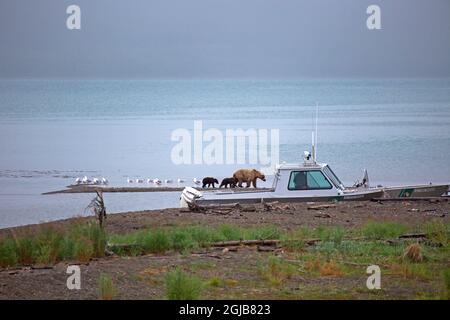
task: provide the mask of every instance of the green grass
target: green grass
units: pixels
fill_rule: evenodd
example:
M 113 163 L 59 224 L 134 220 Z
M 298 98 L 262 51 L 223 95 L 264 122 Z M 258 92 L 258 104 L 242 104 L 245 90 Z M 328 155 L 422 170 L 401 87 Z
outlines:
M 35 247 L 37 247 L 37 243 L 34 243 L 33 239 L 30 237 L 25 237 L 21 238 L 15 238 L 16 242 L 12 244 L 15 245 L 18 263 L 26 265 L 33 263 Z
M 192 276 L 186 273 L 179 268 L 174 269 L 166 274 L 165 279 L 166 297 L 170 300 L 194 300 L 199 299 L 202 290 L 204 285 L 201 279 L 195 276 Z
M 19 262 L 18 250 L 16 242 L 11 238 L 6 238 L 8 239 L 0 240 L 0 266 L 3 267 L 14 266 L 18 264 Z
M 424 225 L 423 231 L 427 234 L 429 239 L 433 241 L 437 242 L 445 246 L 449 245 L 450 239 L 450 225 L 449 223 L 445 224 L 441 221 L 434 220 L 429 222 Z
M 275 256 L 269 256 L 264 262 L 260 262 L 258 268 L 258 273 L 262 279 L 266 280 L 272 285 L 278 286 L 282 284 L 287 280 L 291 278 L 296 272 L 296 268 L 282 259 Z
M 213 269 L 217 267 L 218 266 L 214 263 L 209 261 L 203 261 L 199 260 L 201 261 L 194 261 L 190 263 L 189 268 L 189 269 L 193 271 L 204 270 Z
M 106 243 L 106 233 L 95 224 L 88 224 L 86 225 L 75 225 L 66 232 L 58 231 L 51 228 L 46 228 L 34 235 L 14 237 L 8 237 L 0 240 L 0 267 L 14 267 L 20 265 L 30 265 L 37 264 L 50 265 L 65 260 L 71 260 L 88 261 L 94 257 L 100 257 L 104 256 L 104 250 Z
M 164 229 L 142 231 L 121 235 L 113 235 L 108 238 L 107 233 L 95 224 L 76 224 L 64 233 L 51 228 L 44 229 L 34 235 L 17 237 L 8 237 L 0 240 L 0 267 L 11 267 L 22 265 L 42 264 L 49 265 L 65 260 L 76 260 L 82 262 L 86 262 L 95 257 L 104 257 L 105 247 L 108 240 L 112 243 L 127 244 L 135 245 L 130 248 L 116 250 L 116 254 L 123 255 L 139 255 L 149 253 L 163 253 L 169 250 L 185 252 L 208 246 L 214 242 L 231 240 L 262 239 L 279 239 L 282 235 L 280 230 L 274 226 L 255 228 L 244 228 L 228 225 L 222 225 L 216 228 L 205 226 L 182 226 Z
M 396 238 L 401 235 L 408 232 L 408 227 L 402 224 L 393 222 L 368 222 L 360 229 L 362 236 L 363 236 L 369 239 L 385 239 Z
M 218 230 L 217 228 L 217 233 L 221 235 L 222 239 L 220 240 L 225 241 L 237 240 L 242 239 L 242 231 L 238 228 L 234 226 L 226 224 L 219 226 Z
M 339 245 L 342 241 L 345 235 L 345 230 L 344 228 L 340 226 L 332 227 L 325 227 L 321 226 L 316 229 L 315 233 L 319 239 L 320 238 L 322 242 L 332 242 L 336 245 Z
M 268 226 L 266 227 L 244 229 L 243 230 L 243 239 L 253 239 L 260 240 L 275 239 L 279 239 L 282 237 L 282 233 L 280 229 L 274 226 Z
M 322 256 L 325 261 L 335 260 L 347 256 L 361 263 L 381 261 L 388 264 L 396 261 L 401 255 L 407 243 L 401 242 L 391 244 L 378 240 L 391 239 L 409 231 L 408 227 L 398 223 L 386 222 L 370 222 L 359 228 L 355 229 L 346 229 L 340 226 L 322 226 L 315 228 L 310 228 L 305 226 L 293 231 L 282 231 L 274 226 L 268 226 L 247 228 L 225 224 L 214 227 L 198 225 L 179 226 L 145 230 L 119 235 L 108 235 L 95 224 L 77 224 L 71 227 L 65 233 L 49 228 L 44 229 L 34 235 L 18 237 L 7 237 L 0 240 L 0 267 L 12 267 L 22 265 L 42 264 L 49 265 L 65 260 L 76 260 L 84 263 L 95 257 L 103 257 L 107 241 L 113 244 L 131 244 L 129 247 L 114 249 L 117 255 L 131 256 L 151 253 L 162 254 L 170 250 L 186 253 L 208 246 L 215 242 L 232 240 L 269 239 L 280 239 L 284 248 L 291 252 L 301 252 L 308 251 Z M 431 261 L 441 261 L 443 256 L 448 255 L 449 251 L 449 224 L 445 224 L 440 221 L 433 221 L 413 230 L 430 233 L 435 241 L 444 245 L 439 249 L 430 247 L 424 248 L 424 255 Z M 304 240 L 313 238 L 322 240 L 313 246 L 306 246 Z M 362 237 L 367 240 L 350 240 L 355 236 Z
M 325 252 L 330 251 L 345 255 L 350 255 L 354 257 L 369 258 L 381 257 L 396 256 L 396 257 L 401 255 L 405 247 L 405 244 L 393 245 L 381 242 L 367 241 L 344 241 L 337 246 L 330 242 L 322 242 L 316 245 L 312 250 L 320 252 Z
M 166 233 L 162 230 L 157 230 L 157 231 L 149 233 L 146 234 L 143 239 L 143 248 L 147 251 L 153 253 L 160 253 L 164 252 L 170 248 L 170 240 Z
M 118 249 L 115 253 L 121 255 L 135 255 L 151 253 L 163 253 L 169 250 L 181 252 L 187 252 L 201 248 L 206 247 L 215 242 L 237 240 L 241 240 L 256 239 L 260 240 L 271 239 L 280 239 L 283 233 L 277 228 L 272 226 L 256 228 L 242 228 L 225 224 L 215 228 L 207 226 L 181 226 L 163 229 L 139 231 L 135 233 L 120 235 L 114 235 L 110 237 L 110 242 L 114 244 L 133 244 L 133 249 Z
M 208 281 L 208 285 L 212 287 L 220 287 L 224 285 L 224 281 L 220 278 L 218 277 L 214 277 L 212 278 Z
M 113 283 L 113 282 L 110 276 L 106 274 L 101 274 L 99 280 L 99 291 L 100 299 L 105 300 L 112 300 L 114 297 L 116 293 Z

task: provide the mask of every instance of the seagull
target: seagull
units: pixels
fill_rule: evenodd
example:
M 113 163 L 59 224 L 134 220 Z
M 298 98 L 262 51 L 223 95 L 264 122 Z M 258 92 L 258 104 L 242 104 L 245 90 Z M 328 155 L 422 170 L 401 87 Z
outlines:
M 103 176 L 101 180 L 102 184 L 106 185 L 110 182 L 105 178 Z
M 133 180 L 129 178 L 127 178 L 127 182 L 129 183 L 133 183 Z
M 158 184 L 158 185 L 161 184 L 161 180 L 160 180 L 157 178 L 156 177 L 153 181 L 153 183 Z
M 95 179 L 94 177 L 92 181 L 93 183 L 94 184 L 100 184 L 100 180 L 99 179 L 95 177 Z
M 149 178 L 148 180 L 147 178 L 147 183 L 149 184 L 153 182 L 153 180 Z
M 196 178 L 194 178 L 193 181 L 195 184 L 199 184 L 202 182 Z
M 76 184 L 80 184 L 81 182 L 81 178 L 79 177 L 77 177 L 75 181 Z
M 142 179 L 137 178 L 136 181 L 138 183 L 143 183 L 144 180 Z
M 82 180 L 82 183 L 85 184 L 92 182 L 87 178 L 89 177 L 85 176 L 84 176 Z
M 168 184 L 172 183 L 172 180 L 171 179 L 167 179 L 166 178 L 165 183 Z
M 179 178 L 178 178 L 177 182 L 179 183 L 183 183 L 185 181 L 183 179 Z

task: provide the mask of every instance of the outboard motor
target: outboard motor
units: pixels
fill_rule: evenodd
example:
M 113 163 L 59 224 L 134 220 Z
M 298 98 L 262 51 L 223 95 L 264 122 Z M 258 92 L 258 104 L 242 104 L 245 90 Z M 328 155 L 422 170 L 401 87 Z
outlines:
M 185 187 L 182 192 L 180 198 L 180 208 L 191 208 L 195 201 L 195 199 L 199 198 L 203 195 L 202 194 L 201 192 L 191 187 Z
M 369 182 L 368 172 L 365 168 L 364 170 L 364 174 L 363 178 L 361 182 L 357 181 L 355 183 L 353 186 L 353 187 L 360 188 L 368 188 L 370 187 Z

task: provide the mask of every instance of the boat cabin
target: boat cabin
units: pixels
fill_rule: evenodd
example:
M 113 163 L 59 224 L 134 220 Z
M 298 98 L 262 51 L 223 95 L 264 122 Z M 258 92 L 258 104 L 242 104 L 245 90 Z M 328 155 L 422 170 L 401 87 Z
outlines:
M 275 193 L 290 197 L 317 196 L 335 196 L 343 194 L 345 187 L 333 171 L 327 164 L 317 163 L 311 159 L 306 154 L 304 162 L 299 164 L 290 164 L 284 163 L 277 166 L 273 184 L 273 189 Z

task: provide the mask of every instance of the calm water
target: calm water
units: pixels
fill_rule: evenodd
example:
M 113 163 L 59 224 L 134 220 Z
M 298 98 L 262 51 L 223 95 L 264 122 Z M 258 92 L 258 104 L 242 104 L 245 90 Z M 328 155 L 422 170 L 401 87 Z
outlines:
M 127 177 L 171 179 L 184 178 L 189 182 L 195 177 L 213 176 L 222 177 L 230 175 L 239 165 L 173 165 L 170 156 L 174 143 L 170 138 L 172 130 L 184 128 L 193 131 L 193 120 L 203 120 L 203 129 L 216 128 L 220 130 L 244 128 L 267 129 L 280 129 L 280 159 L 289 162 L 298 162 L 303 150 L 309 149 L 316 101 L 320 106 L 318 159 L 331 165 L 344 182 L 351 184 L 362 176 L 363 167 L 368 169 L 372 183 L 392 184 L 430 182 L 450 182 L 449 152 L 450 148 L 450 80 L 359 80 L 334 79 L 330 80 L 157 80 L 84 81 L 38 80 L 0 80 L 0 227 L 33 223 L 87 214 L 84 209 L 92 196 L 75 194 L 43 196 L 42 192 L 64 188 L 79 176 L 106 176 L 114 186 L 125 185 Z M 145 194 L 110 194 L 105 197 L 110 212 L 178 206 L 178 193 Z

